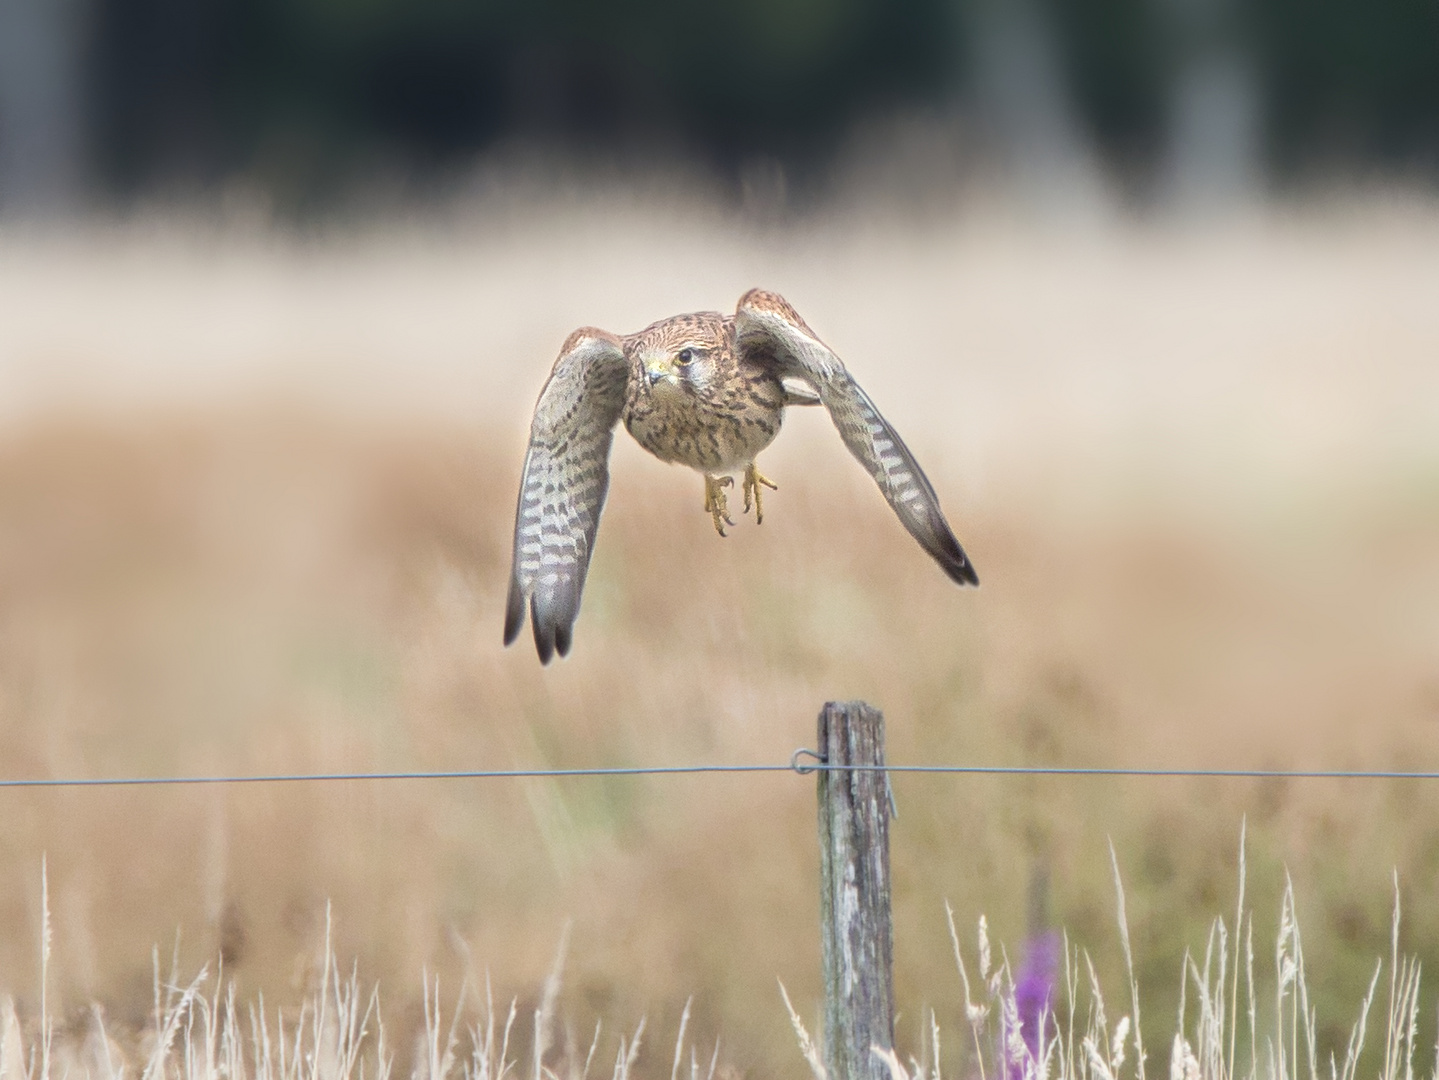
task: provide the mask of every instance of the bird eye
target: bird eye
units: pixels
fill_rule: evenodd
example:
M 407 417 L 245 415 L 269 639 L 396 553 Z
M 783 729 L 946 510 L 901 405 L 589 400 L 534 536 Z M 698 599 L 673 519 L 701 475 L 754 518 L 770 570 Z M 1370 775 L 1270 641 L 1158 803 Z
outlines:
M 693 362 L 697 357 L 697 350 L 687 347 L 679 351 L 676 358 L 678 364 L 682 366 L 686 366 Z

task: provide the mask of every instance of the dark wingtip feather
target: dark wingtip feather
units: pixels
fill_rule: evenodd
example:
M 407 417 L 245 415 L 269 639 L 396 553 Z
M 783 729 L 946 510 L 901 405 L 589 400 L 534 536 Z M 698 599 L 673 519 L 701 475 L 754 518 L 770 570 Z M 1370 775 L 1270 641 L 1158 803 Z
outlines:
M 956 541 L 951 537 L 954 549 L 934 553 L 943 570 L 953 581 L 962 586 L 978 586 L 979 580 L 974 567 Z
M 979 580 L 974 567 L 943 516 L 935 506 L 931 518 L 931 524 L 936 542 L 930 549 L 932 555 L 951 579 L 961 586 L 978 586 Z
M 553 625 L 540 618 L 535 599 L 531 598 L 531 621 L 534 639 L 538 655 L 542 665 L 547 665 L 553 657 L 555 643 Z
M 576 613 L 573 595 L 562 592 L 547 591 L 542 589 L 532 597 L 530 612 L 537 651 L 543 664 L 548 664 L 556 653 L 561 657 L 566 657 L 571 647 L 573 624 Z
M 503 644 L 507 647 L 512 644 L 517 637 L 523 625 L 525 612 L 524 603 L 524 598 L 517 579 L 512 579 L 508 597 L 503 636 Z
M 952 579 L 962 586 L 979 586 L 979 580 L 972 564 L 967 559 L 959 566 L 947 566 L 946 571 Z

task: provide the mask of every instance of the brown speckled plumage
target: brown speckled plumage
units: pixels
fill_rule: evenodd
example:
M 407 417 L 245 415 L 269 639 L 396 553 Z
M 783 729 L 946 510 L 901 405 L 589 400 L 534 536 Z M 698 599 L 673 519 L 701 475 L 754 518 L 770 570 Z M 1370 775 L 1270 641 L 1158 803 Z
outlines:
M 778 435 L 785 403 L 784 386 L 773 371 L 735 349 L 734 319 L 714 313 L 700 313 L 665 320 L 622 340 L 631 359 L 631 379 L 623 417 L 627 430 L 646 449 L 664 461 L 686 465 L 711 475 L 727 473 L 748 464 Z M 675 380 L 663 379 L 653 383 L 646 377 L 645 357 L 675 356 L 688 347 L 698 355 L 689 363 L 677 368 Z
M 977 576 L 941 512 L 934 490 L 906 446 L 839 361 L 780 295 L 753 289 L 742 297 L 734 316 L 706 312 L 669 317 L 623 339 L 596 328 L 581 328 L 568 337 L 536 407 L 516 513 L 514 564 L 503 636 L 507 645 L 519 634 L 528 608 L 541 661 L 567 652 L 608 483 L 608 459 L 615 426 L 621 421 L 643 447 L 662 460 L 689 466 L 706 476 L 706 504 L 721 535 L 728 520 L 723 489 L 733 471 L 745 470 L 745 510 L 752 504 L 760 520 L 760 488 L 774 486 L 755 469 L 755 457 L 777 437 L 786 405 L 824 404 L 851 453 L 867 468 L 905 527 L 958 584 L 977 584 Z

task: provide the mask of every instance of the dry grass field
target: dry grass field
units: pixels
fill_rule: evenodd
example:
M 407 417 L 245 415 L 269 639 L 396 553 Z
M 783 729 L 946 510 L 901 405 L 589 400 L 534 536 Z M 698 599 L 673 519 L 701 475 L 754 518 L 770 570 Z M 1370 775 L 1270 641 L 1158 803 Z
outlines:
M 315 236 L 174 218 L 0 237 L 0 773 L 21 777 L 787 761 L 826 698 L 864 697 L 886 710 L 892 762 L 1435 768 L 1439 760 L 1439 206 L 1377 196 L 1185 224 L 1102 218 L 1043 226 L 981 201 L 942 219 L 850 211 L 762 227 L 705 207 L 607 194 Z M 423 1025 L 421 970 L 454 989 L 467 971 L 532 1005 L 567 921 L 572 937 L 561 1010 L 584 1042 L 598 1017 L 616 1037 L 647 1014 L 659 1048 L 638 1067 L 663 1075 L 684 1000 L 694 994 L 692 1037 L 749 1076 L 802 1068 L 774 981 L 782 978 L 808 1022 L 819 990 L 813 784 L 778 775 L 565 781 L 379 782 L 213 788 L 0 791 L 0 991 L 38 1009 L 41 854 L 49 861 L 51 1012 L 77 1026 L 99 1000 L 114 1031 L 139 1031 L 152 1009 L 152 945 L 192 972 L 219 955 L 242 996 L 299 1001 L 322 970 L 327 902 L 337 956 L 380 984 L 396 1047 Z M 943 903 L 1017 948 L 1038 917 L 1094 950 L 1103 978 L 1121 980 L 1106 837 L 1124 869 L 1148 1039 L 1166 1053 L 1182 955 L 1232 903 L 1239 824 L 1247 815 L 1256 940 L 1273 941 L 1285 866 L 1292 873 L 1324 1045 L 1342 1048 L 1377 955 L 1388 955 L 1391 867 L 1399 867 L 1406 950 L 1439 961 L 1439 786 L 1419 783 L 904 777 L 895 780 L 896 963 L 904 1033 L 919 1031 L 923 1005 L 963 1022 Z M 954 590 L 901 530 L 821 414 L 794 414 L 763 466 L 778 482 L 761 528 L 746 520 L 721 542 L 700 509 L 701 483 L 618 440 L 611 493 L 571 658 L 542 670 L 526 638 L 507 652 L 499 643 L 514 498 L 528 415 L 560 340 L 580 323 L 628 331 L 674 311 L 727 306 L 755 283 L 782 291 L 844 358 L 924 463 L 983 580 L 979 591 Z

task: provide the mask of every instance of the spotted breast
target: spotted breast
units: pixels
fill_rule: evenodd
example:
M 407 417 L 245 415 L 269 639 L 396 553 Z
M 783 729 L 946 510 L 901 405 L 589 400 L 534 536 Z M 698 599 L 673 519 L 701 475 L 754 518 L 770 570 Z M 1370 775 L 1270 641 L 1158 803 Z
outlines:
M 706 312 L 663 320 L 623 340 L 632 368 L 623 420 L 628 431 L 643 447 L 664 461 L 683 464 L 709 475 L 731 472 L 749 464 L 779 433 L 786 393 L 779 378 L 768 368 L 743 357 L 736 347 L 734 318 Z

